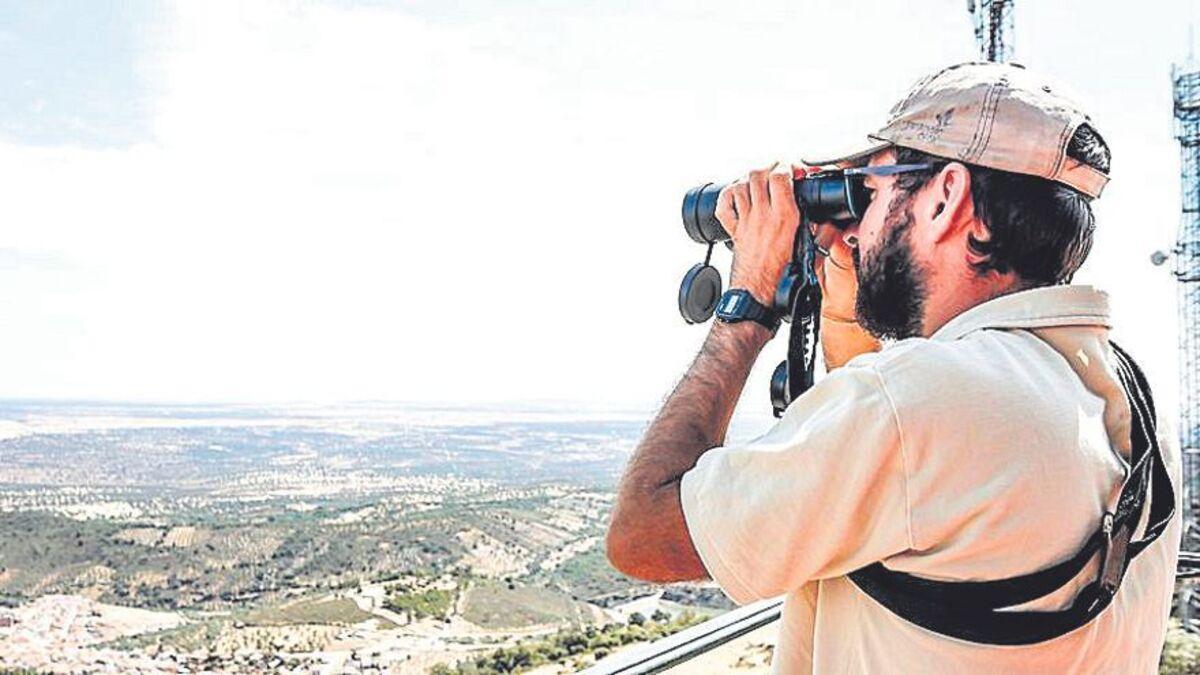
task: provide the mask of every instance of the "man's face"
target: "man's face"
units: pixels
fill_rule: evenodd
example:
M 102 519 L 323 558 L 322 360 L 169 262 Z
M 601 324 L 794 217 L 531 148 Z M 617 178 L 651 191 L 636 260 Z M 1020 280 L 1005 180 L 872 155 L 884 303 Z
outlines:
M 899 339 L 920 335 L 927 293 L 928 271 L 915 257 L 912 242 L 913 213 L 911 199 L 895 187 L 896 176 L 866 176 L 865 186 L 874 194 L 871 203 L 856 229 L 858 244 L 853 252 L 859 286 L 856 305 L 856 319 L 867 331 L 880 338 Z M 890 150 L 876 155 L 869 163 L 873 166 L 895 163 L 894 153 Z

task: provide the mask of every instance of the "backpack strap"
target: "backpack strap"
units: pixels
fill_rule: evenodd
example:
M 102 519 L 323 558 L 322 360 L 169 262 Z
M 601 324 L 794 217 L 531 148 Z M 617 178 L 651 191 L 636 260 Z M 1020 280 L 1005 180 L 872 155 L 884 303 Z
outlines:
M 1129 400 L 1132 416 L 1132 445 L 1131 466 L 1113 512 L 1104 512 L 1099 526 L 1076 554 L 1064 561 L 1032 573 L 1001 580 L 950 582 L 928 579 L 889 569 L 879 561 L 849 574 L 851 581 L 862 591 L 901 618 L 936 633 L 973 642 L 1000 645 L 1026 645 L 1053 639 L 1083 626 L 1104 611 L 1112 601 L 1131 561 L 1163 533 L 1174 514 L 1174 491 L 1158 444 L 1154 403 L 1144 374 L 1124 350 L 1112 343 L 1119 378 Z M 1055 592 L 1077 576 L 1097 554 L 1101 560 L 1097 577 L 1083 588 L 1069 607 L 1056 611 L 1002 611 L 1006 608 L 1022 604 Z M 1149 520 L 1141 540 L 1132 540 L 1143 513 L 1149 499 Z

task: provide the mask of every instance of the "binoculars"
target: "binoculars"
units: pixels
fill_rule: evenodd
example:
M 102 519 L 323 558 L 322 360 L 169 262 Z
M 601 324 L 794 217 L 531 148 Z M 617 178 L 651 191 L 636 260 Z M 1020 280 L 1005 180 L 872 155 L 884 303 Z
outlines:
M 793 182 L 793 191 L 796 202 L 802 214 L 811 222 L 831 222 L 844 228 L 861 217 L 870 201 L 870 195 L 863 183 L 865 174 L 852 169 L 821 172 Z M 728 184 L 707 183 L 688 190 L 683 201 L 682 214 L 685 231 L 694 241 L 704 244 L 727 241 L 730 237 L 716 217 L 715 212 L 720 191 Z
M 829 222 L 844 227 L 858 220 L 870 201 L 870 194 L 863 185 L 861 177 L 850 177 L 843 171 L 827 171 L 793 181 L 793 194 L 805 222 L 797 231 L 791 261 L 777 287 L 771 310 L 781 318 L 792 324 L 789 346 L 789 358 L 778 365 L 772 376 L 770 393 L 774 415 L 780 417 L 791 402 L 813 384 L 820 303 L 820 290 L 813 266 L 816 249 L 808 226 L 808 222 Z M 679 310 L 688 323 L 703 323 L 711 317 L 722 294 L 720 273 L 709 264 L 713 246 L 721 241 L 732 247 L 731 238 L 715 215 L 719 195 L 725 184 L 708 183 L 688 190 L 683 201 L 682 214 L 685 231 L 696 242 L 709 245 L 705 262 L 693 266 L 684 277 L 679 294 Z
M 820 288 L 813 265 L 817 251 L 809 223 L 831 223 L 842 230 L 861 219 L 871 201 L 871 192 L 864 184 L 866 176 L 884 176 L 932 169 L 929 164 L 871 166 L 819 171 L 793 181 L 793 195 L 802 216 L 802 225 L 797 228 L 791 260 L 777 286 L 771 309 L 780 318 L 792 324 L 787 359 L 776 368 L 771 384 L 771 397 L 775 416 L 781 416 L 788 404 L 813 384 L 817 341 L 819 337 Z M 705 261 L 694 266 L 685 275 L 679 291 L 679 310 L 689 324 L 705 322 L 711 317 L 722 294 L 720 273 L 709 264 L 714 244 L 723 242 L 732 247 L 730 236 L 715 215 L 720 193 L 726 184 L 707 183 L 688 190 L 682 203 L 682 217 L 685 230 L 691 239 L 709 247 Z
M 819 172 L 793 181 L 793 192 L 797 205 L 807 222 L 830 222 L 843 229 L 859 219 L 870 202 L 870 194 L 862 182 L 866 175 L 859 168 Z M 722 241 L 731 246 L 730 237 L 715 215 L 719 194 L 727 184 L 707 183 L 688 190 L 683 200 L 682 217 L 685 230 L 693 241 L 711 246 Z M 686 274 L 680 289 L 679 306 L 682 315 L 687 323 L 703 323 L 711 317 L 722 292 L 720 273 L 706 261 L 695 266 Z M 800 274 L 785 274 L 777 290 L 773 309 L 785 320 L 791 321 L 792 307 L 808 270 L 792 270 Z M 797 248 L 804 243 L 798 235 Z

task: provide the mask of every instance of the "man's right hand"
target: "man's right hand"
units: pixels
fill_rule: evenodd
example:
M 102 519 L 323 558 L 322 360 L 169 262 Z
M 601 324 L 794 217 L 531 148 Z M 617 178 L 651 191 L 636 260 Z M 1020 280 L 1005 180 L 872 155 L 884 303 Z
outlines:
M 741 288 L 751 293 L 760 304 L 770 307 L 780 278 L 791 256 L 790 252 L 800 217 L 793 190 L 793 168 L 790 164 L 777 162 L 770 166 L 751 172 L 744 178 L 729 184 L 720 192 L 715 215 L 733 241 L 733 260 L 730 277 L 730 288 Z
M 814 265 L 822 292 L 820 340 L 827 370 L 838 368 L 853 358 L 863 353 L 878 351 L 880 347 L 879 340 L 868 333 L 858 323 L 855 316 L 858 286 L 852 250 L 844 240 L 842 231 L 830 224 L 818 224 L 814 235 L 817 246 L 829 255 L 819 254 Z

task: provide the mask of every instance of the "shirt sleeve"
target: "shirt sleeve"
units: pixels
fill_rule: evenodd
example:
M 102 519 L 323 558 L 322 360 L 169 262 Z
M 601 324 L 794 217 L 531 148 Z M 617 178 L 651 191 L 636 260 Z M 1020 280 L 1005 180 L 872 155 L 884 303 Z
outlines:
M 689 533 L 708 572 L 730 598 L 742 604 L 792 591 L 815 579 L 835 577 L 912 548 L 904 454 L 896 415 L 880 376 L 872 366 L 851 364 L 831 373 L 789 406 L 782 419 L 764 435 L 743 445 L 719 447 L 706 452 L 681 480 L 681 501 Z

